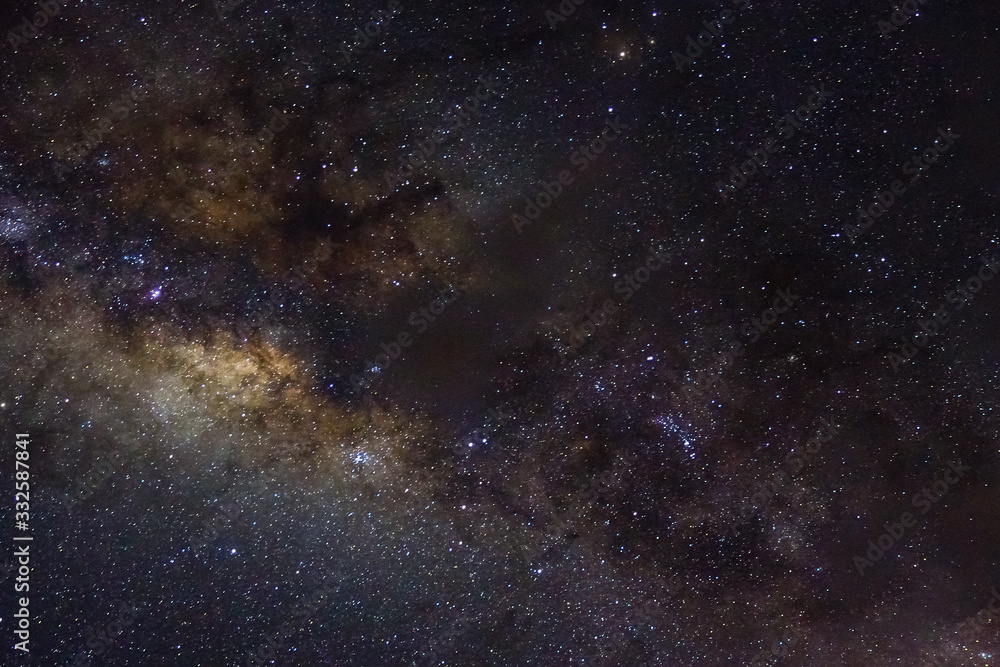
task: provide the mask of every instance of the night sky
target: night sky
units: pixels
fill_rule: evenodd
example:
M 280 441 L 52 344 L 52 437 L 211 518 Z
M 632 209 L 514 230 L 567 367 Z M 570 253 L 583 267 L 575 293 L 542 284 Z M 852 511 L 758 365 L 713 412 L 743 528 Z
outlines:
M 1000 665 L 1000 348 L 999 13 L 995 2 L 716 0 L 709 2 L 271 2 L 267 0 L 45 1 L 0 4 L 0 465 L 1 665 L 246 666 L 824 666 Z M 14 508 L 16 434 L 28 434 L 30 507 Z M 15 648 L 20 597 L 30 597 L 29 652 Z M 30 543 L 30 592 L 17 592 L 18 549 Z

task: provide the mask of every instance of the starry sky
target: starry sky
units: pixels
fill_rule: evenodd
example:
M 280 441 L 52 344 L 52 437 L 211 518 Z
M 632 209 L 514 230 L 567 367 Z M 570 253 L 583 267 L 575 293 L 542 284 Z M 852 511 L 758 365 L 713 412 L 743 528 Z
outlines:
M 779 666 L 999 665 L 1000 585 L 998 342 L 1000 272 L 997 6 L 989 1 L 870 1 L 524 2 L 187 0 L 4 2 L 0 115 L 0 479 L 14 484 L 14 433 L 31 434 L 31 654 L 14 650 L 14 499 L 0 507 L 2 664 L 164 666 L 296 665 Z

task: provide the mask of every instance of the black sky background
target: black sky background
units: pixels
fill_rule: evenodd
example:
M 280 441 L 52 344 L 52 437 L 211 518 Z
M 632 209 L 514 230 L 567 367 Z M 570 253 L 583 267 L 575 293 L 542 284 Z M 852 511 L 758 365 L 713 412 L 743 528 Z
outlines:
M 929 1 L 896 33 L 880 35 L 889 2 L 749 2 L 688 70 L 678 73 L 672 54 L 733 3 L 585 3 L 552 27 L 545 15 L 558 4 L 406 2 L 369 46 L 346 60 L 340 46 L 384 4 L 245 1 L 221 17 L 210 2 L 70 2 L 26 44 L 2 43 L 0 118 L 0 419 L 5 427 L 2 484 L 14 483 L 14 433 L 31 433 L 31 653 L 12 649 L 14 504 L 0 506 L 0 629 L 10 641 L 2 665 L 249 665 L 274 636 L 288 636 L 259 665 L 751 665 L 829 665 L 998 664 L 997 618 L 981 628 L 962 623 L 988 604 L 998 576 L 996 395 L 998 284 L 989 281 L 913 358 L 893 368 L 903 342 L 998 250 L 997 12 L 993 3 Z M 821 84 L 834 94 L 745 185 L 723 200 L 715 185 Z M 845 230 L 940 128 L 959 135 L 954 145 L 864 233 L 850 240 Z M 957 459 L 972 470 L 861 576 L 855 560 Z M 391 188 L 384 175 L 450 119 L 482 75 L 497 80 L 497 91 L 405 181 Z M 754 495 L 820 427 L 822 418 L 836 426 L 834 438 L 777 493 Z M 124 95 L 143 92 L 63 179 L 55 169 Z M 511 219 L 566 168 L 577 178 L 520 234 Z M 570 157 L 617 118 L 628 127 L 582 174 Z M 753 343 L 742 328 L 789 288 L 799 299 Z M 644 264 L 653 247 L 670 259 L 628 300 L 614 286 Z M 619 307 L 565 359 L 557 351 L 607 298 Z M 423 332 L 409 318 L 447 289 L 458 295 Z M 289 123 L 249 156 L 235 148 L 265 128 L 275 108 Z M 368 364 L 404 330 L 414 343 L 377 372 Z M 0 6 L 5 34 L 38 6 L 4 1 Z M 99 635 L 130 605 L 137 615 L 112 639 Z M 717 372 L 717 354 L 736 340 L 747 352 Z M 320 585 L 334 581 L 329 597 L 308 606 Z M 715 376 L 707 391 L 691 391 L 702 372 Z

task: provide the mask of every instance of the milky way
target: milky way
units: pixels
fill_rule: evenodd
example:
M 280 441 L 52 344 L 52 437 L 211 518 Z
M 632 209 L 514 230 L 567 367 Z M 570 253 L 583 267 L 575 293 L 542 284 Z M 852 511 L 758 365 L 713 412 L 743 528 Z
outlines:
M 258 0 L 137 3 L 52 1 L 6 4 L 0 113 L 0 415 L 3 425 L 2 484 L 15 484 L 16 433 L 30 435 L 30 591 L 19 590 L 14 498 L 3 506 L 0 615 L 5 665 L 756 665 L 1000 665 L 997 477 L 998 281 L 997 13 L 991 2 L 707 2 L 417 3 L 398 0 L 332 5 Z M 16 634 L 21 596 L 30 595 L 30 643 Z

